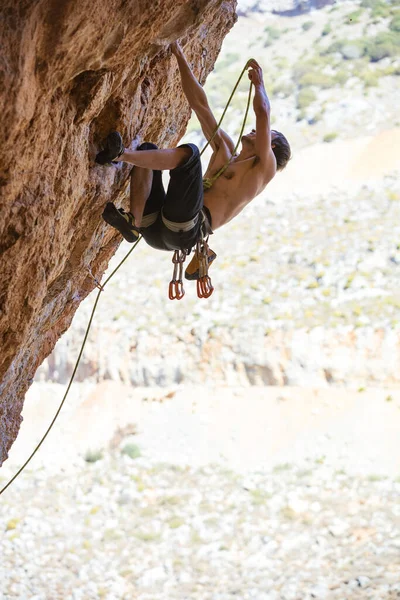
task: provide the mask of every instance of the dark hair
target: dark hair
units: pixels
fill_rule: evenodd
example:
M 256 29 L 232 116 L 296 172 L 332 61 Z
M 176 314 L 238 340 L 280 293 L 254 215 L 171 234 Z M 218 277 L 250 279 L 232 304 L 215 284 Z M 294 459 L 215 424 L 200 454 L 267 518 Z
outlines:
M 286 166 L 291 157 L 291 149 L 289 144 L 286 138 L 283 134 L 279 132 L 274 130 L 277 135 L 272 141 L 272 149 L 276 158 L 277 166 L 277 170 L 279 171 L 283 170 Z

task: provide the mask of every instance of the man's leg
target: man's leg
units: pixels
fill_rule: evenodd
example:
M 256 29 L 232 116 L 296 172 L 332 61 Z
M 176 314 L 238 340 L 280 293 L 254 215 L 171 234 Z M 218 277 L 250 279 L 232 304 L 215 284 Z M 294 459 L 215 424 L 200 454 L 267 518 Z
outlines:
M 190 151 L 186 148 L 182 147 L 162 150 L 158 149 L 129 151 L 125 149 L 123 144 L 121 135 L 115 131 L 109 134 L 103 144 L 104 149 L 97 154 L 95 160 L 99 164 L 104 165 L 109 163 L 121 161 L 129 163 L 142 168 L 154 170 L 172 170 L 186 162 L 190 155 Z
M 132 151 L 126 150 L 115 160 L 126 162 L 145 169 L 156 170 L 173 170 L 186 162 L 191 154 L 191 149 L 179 147 L 179 148 L 160 150 Z
M 130 212 L 134 217 L 135 225 L 140 228 L 143 214 L 147 215 L 161 210 L 165 197 L 165 192 L 162 183 L 161 170 L 153 171 L 152 169 L 141 167 L 136 165 L 132 170 L 130 178 Z M 139 146 L 138 151 L 142 153 L 151 150 L 157 150 L 157 145 L 150 143 L 144 143 Z
M 125 212 L 123 208 L 118 208 L 112 203 L 107 203 L 102 215 L 105 221 L 119 231 L 128 242 L 132 242 L 136 241 L 141 233 L 146 238 L 145 233 L 147 226 L 139 232 L 142 222 L 142 214 L 149 215 L 152 213 L 159 213 L 163 206 L 165 199 L 165 192 L 162 181 L 161 171 L 154 171 L 140 167 L 135 166 L 131 174 L 130 203 L 130 212 Z M 137 150 L 137 154 L 144 153 L 150 150 L 157 150 L 157 145 L 147 142 L 140 145 Z

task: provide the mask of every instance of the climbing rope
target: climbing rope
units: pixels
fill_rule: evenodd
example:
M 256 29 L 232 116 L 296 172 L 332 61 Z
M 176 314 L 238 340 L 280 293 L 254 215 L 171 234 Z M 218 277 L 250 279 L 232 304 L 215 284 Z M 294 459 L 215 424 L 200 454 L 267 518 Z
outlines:
M 101 294 L 110 280 L 128 258 L 142 238 L 141 235 L 133 246 L 102 285 L 98 281 L 93 275 L 90 269 L 88 269 L 90 275 L 94 281 L 98 291 L 86 330 L 79 354 L 66 390 L 58 409 L 46 432 L 29 457 L 16 473 L 0 491 L 1 496 L 26 467 L 40 448 L 50 432 L 66 400 L 75 377 L 83 352 L 98 303 Z M 199 297 L 209 297 L 213 291 L 211 280 L 208 275 L 208 260 L 207 256 L 208 248 L 207 242 L 202 239 L 199 243 L 196 249 L 198 253 L 200 268 L 200 278 L 197 283 L 197 291 Z M 170 299 L 181 299 L 185 293 L 182 281 L 182 274 L 183 264 L 186 257 L 186 252 L 179 251 L 174 253 L 173 259 L 174 265 L 174 270 L 173 279 L 170 284 L 169 293 Z M 229 98 L 225 108 L 213 134 L 207 142 L 200 154 L 202 155 L 217 133 L 232 99 L 246 70 L 251 59 L 246 63 Z M 230 159 L 212 180 L 214 180 L 222 174 L 228 167 L 239 145 L 245 126 L 250 105 L 252 89 L 252 84 L 250 81 L 250 86 L 245 114 L 242 126 L 237 143 Z
M 98 291 L 86 330 L 79 354 L 65 393 L 57 411 L 52 421 L 44 435 L 29 457 L 13 477 L 0 491 L 0 495 L 7 489 L 25 468 L 42 445 L 53 426 L 64 404 L 69 392 L 79 365 L 91 326 L 100 296 L 107 284 L 122 265 L 128 258 L 142 238 L 142 236 L 140 236 L 133 246 L 112 272 L 103 285 L 97 285 L 99 291 Z
M 200 153 L 200 157 L 213 140 L 217 133 L 224 118 L 228 108 L 237 89 L 249 64 L 253 60 L 251 57 L 246 63 L 232 91 L 224 110 L 216 127 L 210 138 Z M 244 130 L 247 118 L 251 100 L 252 86 L 252 82 L 250 82 L 249 91 L 247 102 L 247 105 L 243 122 L 239 137 L 232 155 L 228 163 L 229 164 L 237 149 L 240 143 L 241 138 Z

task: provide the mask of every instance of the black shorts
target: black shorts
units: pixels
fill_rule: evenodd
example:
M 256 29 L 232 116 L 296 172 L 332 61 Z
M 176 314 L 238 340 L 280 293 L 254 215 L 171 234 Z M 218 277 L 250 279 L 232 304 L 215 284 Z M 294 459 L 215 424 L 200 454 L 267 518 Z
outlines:
M 140 229 L 141 233 L 148 244 L 157 249 L 170 251 L 180 249 L 191 249 L 196 243 L 200 237 L 202 220 L 199 214 L 203 206 L 203 191 L 202 172 L 199 149 L 193 144 L 184 144 L 178 147 L 187 147 L 191 149 L 192 153 L 185 163 L 170 171 L 170 180 L 166 193 L 164 189 L 161 171 L 153 171 L 153 181 L 151 191 L 146 203 L 143 216 L 158 213 L 156 220 L 152 225 Z M 188 222 L 193 219 L 197 219 L 195 226 L 188 231 L 171 231 L 164 223 L 163 218 L 176 224 Z M 146 150 L 157 149 L 157 145 L 150 143 L 144 143 L 136 150 Z

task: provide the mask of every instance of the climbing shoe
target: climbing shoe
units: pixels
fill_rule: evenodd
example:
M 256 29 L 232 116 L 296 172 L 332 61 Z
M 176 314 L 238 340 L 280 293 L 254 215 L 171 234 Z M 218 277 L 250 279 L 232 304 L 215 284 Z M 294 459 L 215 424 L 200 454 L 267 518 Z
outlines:
M 108 202 L 102 214 L 103 219 L 110 225 L 119 231 L 126 241 L 133 243 L 139 238 L 140 234 L 139 229 L 135 227 L 133 215 L 121 208 L 117 209 L 113 203 Z
M 118 157 L 123 153 L 125 149 L 123 144 L 121 135 L 115 131 L 109 134 L 106 139 L 104 143 L 104 149 L 96 155 L 95 162 L 102 165 L 114 163 Z
M 195 252 L 192 259 L 187 267 L 185 271 L 185 278 L 188 280 L 195 280 L 199 279 L 199 261 Z M 208 247 L 208 266 L 210 266 L 217 256 L 215 252 Z

